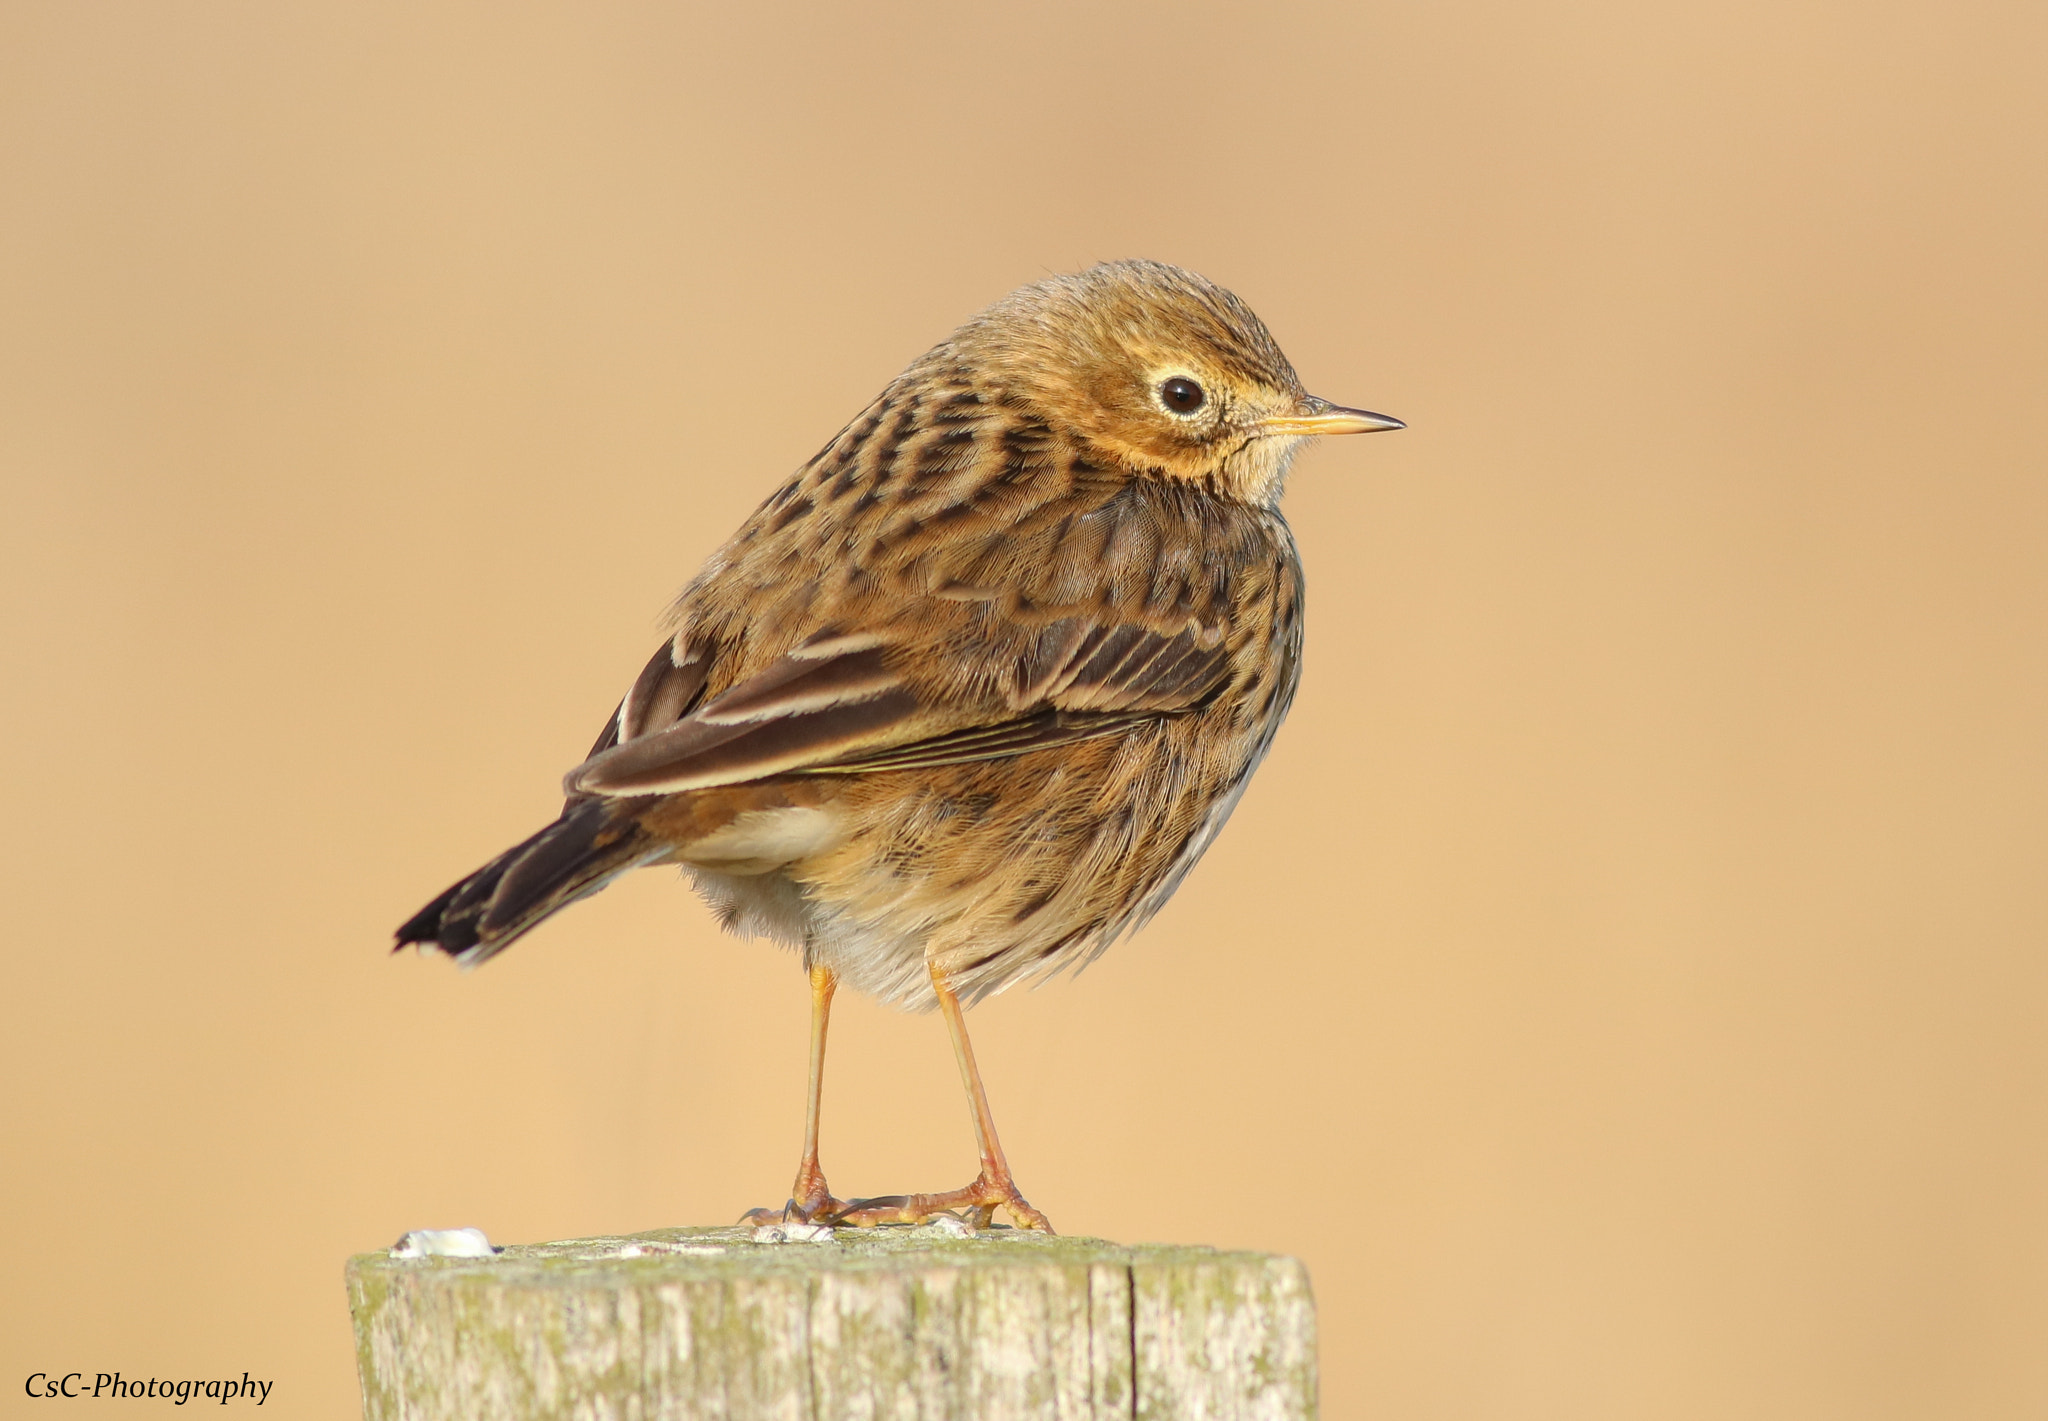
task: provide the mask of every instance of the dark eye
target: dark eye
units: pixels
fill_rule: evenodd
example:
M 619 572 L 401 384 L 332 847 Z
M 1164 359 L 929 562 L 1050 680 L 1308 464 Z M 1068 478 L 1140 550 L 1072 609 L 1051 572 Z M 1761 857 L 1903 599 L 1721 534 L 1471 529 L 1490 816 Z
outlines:
M 1178 414 L 1190 414 L 1199 409 L 1205 401 L 1205 392 L 1199 384 L 1184 377 L 1174 377 L 1163 382 L 1159 388 L 1160 398 L 1168 409 Z

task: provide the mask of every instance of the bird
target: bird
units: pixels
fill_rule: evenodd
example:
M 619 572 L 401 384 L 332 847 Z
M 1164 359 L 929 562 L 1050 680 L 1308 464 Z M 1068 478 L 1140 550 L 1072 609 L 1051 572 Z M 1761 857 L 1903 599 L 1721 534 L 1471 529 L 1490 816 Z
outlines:
M 566 774 L 560 818 L 448 888 L 397 930 L 397 943 L 479 965 L 557 912 L 636 867 L 679 864 L 725 928 L 794 948 L 811 986 L 810 1061 L 803 1150 L 787 1203 L 748 1211 L 743 1222 L 869 1227 L 937 1219 L 1052 1231 L 1020 1190 L 1001 1146 L 965 1024 L 965 1008 L 1012 985 L 1079 969 L 1155 915 L 1222 829 L 1294 700 L 1303 649 L 1303 564 L 1278 504 L 1295 454 L 1315 437 L 1397 429 L 1402 420 L 1310 396 L 1266 326 L 1236 294 L 1190 270 L 1151 260 L 1116 260 L 1044 279 L 998 300 L 910 365 L 747 518 L 673 602 L 658 646 L 580 764 Z M 819 1128 L 829 1009 L 841 985 L 897 1007 L 943 1015 L 977 1135 L 979 1173 L 958 1189 L 840 1200 L 820 1163 Z

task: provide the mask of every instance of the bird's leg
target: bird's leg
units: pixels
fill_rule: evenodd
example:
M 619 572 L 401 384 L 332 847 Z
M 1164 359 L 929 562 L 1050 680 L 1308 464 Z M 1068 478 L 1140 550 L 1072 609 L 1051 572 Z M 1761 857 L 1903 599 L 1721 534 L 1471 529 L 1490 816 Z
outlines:
M 1025 1199 L 1015 1184 L 1000 1144 L 964 1022 L 964 1012 L 945 972 L 934 963 L 929 971 L 946 1022 L 969 1101 L 978 1142 L 981 1168 L 977 1178 L 966 1187 L 938 1194 L 895 1196 L 850 1201 L 832 1221 L 858 1225 L 898 1222 L 920 1223 L 943 1211 L 965 1208 L 969 1222 L 979 1229 L 988 1226 L 998 1208 L 1005 1209 L 1020 1227 L 1054 1233 L 1048 1219 Z
M 809 972 L 812 994 L 812 1017 L 804 1150 L 792 1189 L 789 1211 L 801 1222 L 821 1213 L 836 1211 L 842 1204 L 831 1196 L 819 1158 L 819 1135 L 825 1051 L 831 1004 L 837 985 L 837 975 L 823 965 L 813 965 Z
M 831 1002 L 837 986 L 837 975 L 825 966 L 813 965 L 809 970 L 812 998 L 809 1079 L 804 1148 L 789 1202 L 781 1209 L 759 1208 L 748 1211 L 741 1222 L 760 1224 L 821 1221 L 847 1207 L 831 1195 L 819 1159 L 819 1128 L 825 1049 Z
M 944 973 L 934 965 L 931 975 L 946 1022 L 973 1116 L 980 1157 L 980 1173 L 966 1191 L 976 1196 L 971 1202 L 975 1226 L 986 1228 L 998 1206 L 1007 1209 L 1018 1226 L 1050 1232 L 1054 1231 L 1045 1216 L 1026 1201 L 1015 1184 L 1000 1143 L 966 1029 L 963 1010 Z

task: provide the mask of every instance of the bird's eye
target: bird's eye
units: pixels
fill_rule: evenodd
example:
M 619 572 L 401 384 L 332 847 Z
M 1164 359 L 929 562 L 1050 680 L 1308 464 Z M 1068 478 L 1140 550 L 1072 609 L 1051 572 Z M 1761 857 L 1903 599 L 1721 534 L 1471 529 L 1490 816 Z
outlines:
M 1205 392 L 1199 384 L 1185 377 L 1174 377 L 1163 381 L 1159 388 L 1159 396 L 1167 409 L 1177 414 L 1190 414 L 1201 408 L 1205 400 Z

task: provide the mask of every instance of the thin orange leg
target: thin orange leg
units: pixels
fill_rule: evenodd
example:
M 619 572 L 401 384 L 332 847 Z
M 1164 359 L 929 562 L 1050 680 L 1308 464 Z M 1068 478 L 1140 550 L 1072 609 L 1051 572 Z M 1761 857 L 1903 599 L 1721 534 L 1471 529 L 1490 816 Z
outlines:
M 756 1208 L 744 1215 L 741 1222 L 762 1223 L 804 1222 L 831 1217 L 847 1206 L 832 1196 L 819 1160 L 819 1131 L 825 1050 L 832 998 L 836 990 L 837 976 L 829 968 L 816 964 L 809 970 L 812 998 L 809 1074 L 804 1150 L 789 1201 L 782 1209 Z
M 849 1201 L 833 1221 L 861 1225 L 895 1222 L 922 1222 L 940 1212 L 965 1207 L 974 1226 L 987 1228 L 998 1208 L 1007 1210 L 1019 1227 L 1054 1233 L 1045 1215 L 1028 1203 L 1015 1184 L 1002 1149 L 965 1025 L 963 1010 L 947 976 L 934 964 L 929 971 L 946 1022 L 970 1105 L 978 1143 L 981 1168 L 976 1180 L 963 1188 L 932 1195 L 918 1194 Z

